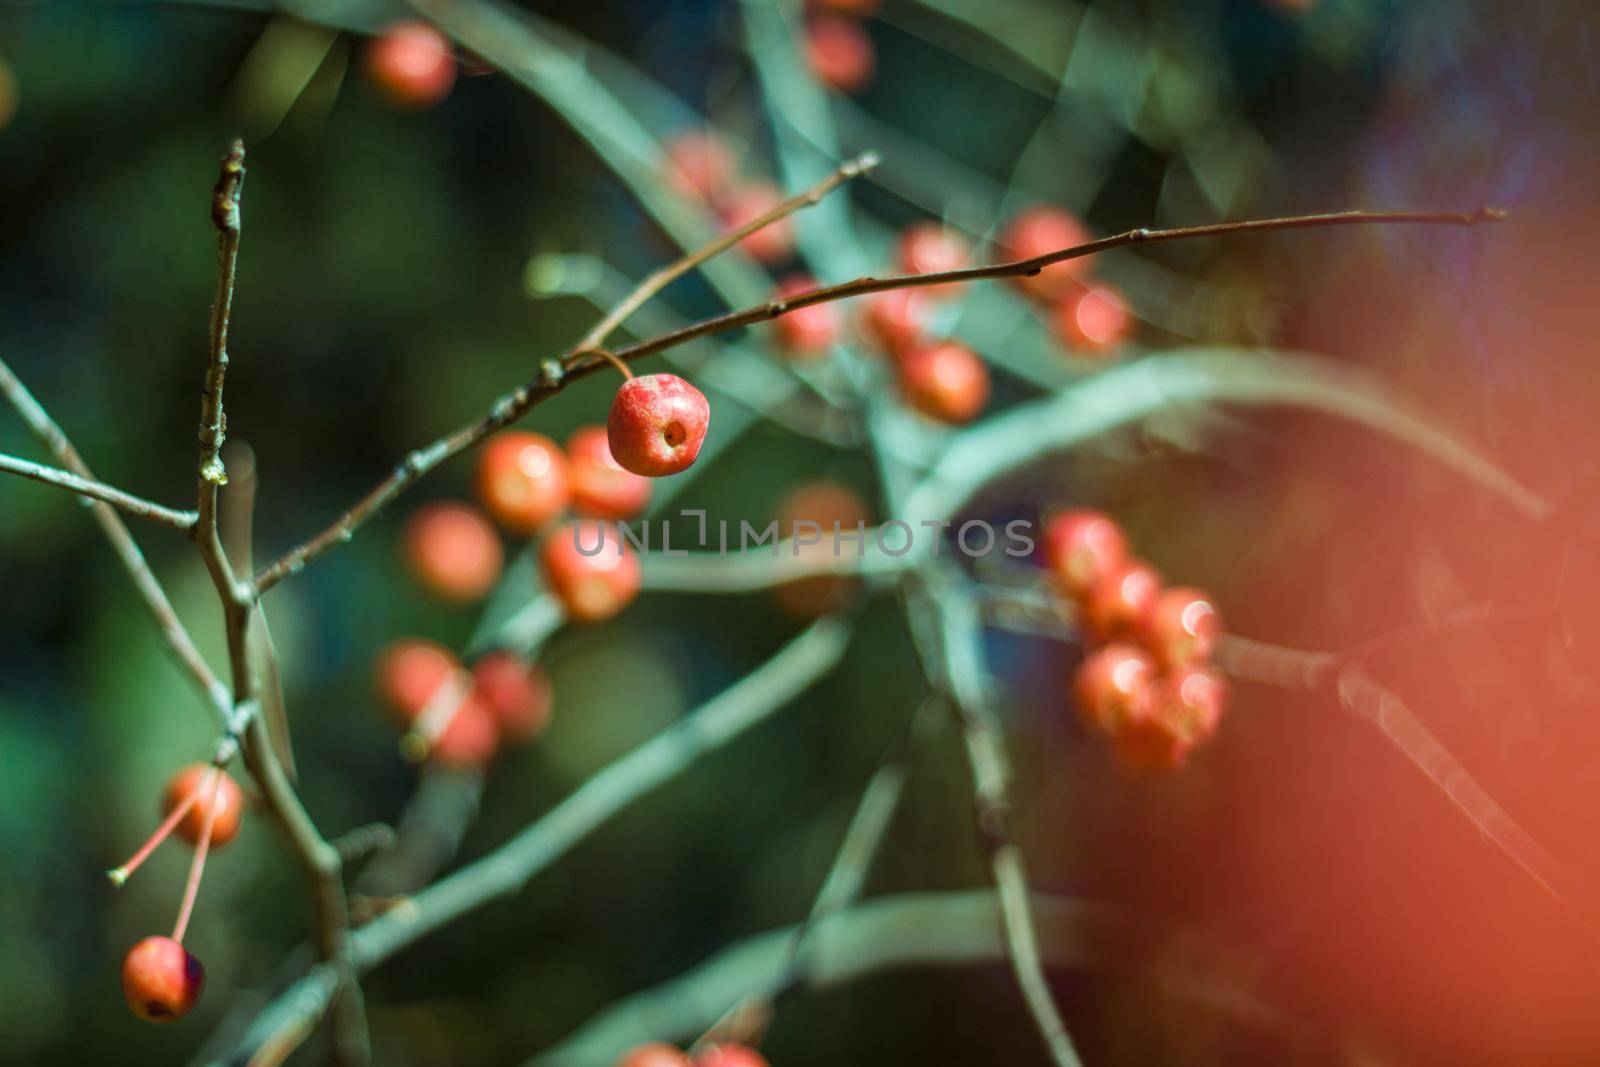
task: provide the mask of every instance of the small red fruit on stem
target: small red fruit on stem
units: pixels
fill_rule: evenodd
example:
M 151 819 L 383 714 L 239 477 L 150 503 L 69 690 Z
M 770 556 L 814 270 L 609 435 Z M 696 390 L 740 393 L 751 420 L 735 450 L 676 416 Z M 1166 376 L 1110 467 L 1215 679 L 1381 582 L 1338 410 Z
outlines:
M 1138 560 L 1130 560 L 1101 576 L 1091 587 L 1081 603 L 1084 624 L 1088 633 L 1100 640 L 1135 634 L 1161 591 L 1163 583 L 1161 576 L 1147 564 Z
M 710 409 L 706 396 L 686 381 L 672 374 L 654 374 L 628 379 L 617 391 L 607 421 L 608 442 L 613 457 L 626 470 L 645 477 L 658 477 L 677 473 L 690 467 L 698 455 L 709 425 Z
M 1166 668 L 1191 666 L 1205 662 L 1212 654 L 1223 628 L 1221 615 L 1210 598 L 1200 590 L 1184 587 L 1175 587 L 1164 591 L 1157 596 L 1141 621 L 1140 634 L 1143 643 Z
M 405 554 L 413 573 L 426 588 L 446 599 L 462 603 L 478 600 L 490 591 L 500 576 L 503 564 L 503 549 L 493 525 L 476 509 L 453 502 L 439 502 L 425 506 L 412 515 L 404 532 Z
M 177 835 L 196 845 L 202 840 L 207 822 L 212 821 L 211 846 L 220 847 L 232 841 L 240 830 L 244 808 L 243 790 L 230 776 L 208 763 L 193 763 L 179 770 L 169 781 L 163 793 L 162 808 L 169 818 L 181 808 L 185 813 L 175 825 Z
M 781 314 L 774 321 L 779 346 L 785 354 L 795 359 L 808 359 L 826 356 L 839 339 L 840 331 L 837 310 L 830 301 L 804 306 Z M 816 286 L 814 279 L 804 275 L 791 275 L 783 280 L 778 287 L 778 297 L 786 297 L 813 290 Z
M 785 198 L 778 188 L 766 182 L 754 181 L 727 192 L 723 198 L 721 214 L 724 224 L 731 230 L 739 229 L 777 207 Z M 741 239 L 739 246 L 759 262 L 770 265 L 781 263 L 793 254 L 795 241 L 792 217 L 785 217 L 760 228 Z
M 737 175 L 737 162 L 734 154 L 720 135 L 708 129 L 686 131 L 670 140 L 664 150 L 667 173 L 674 187 L 686 196 L 709 202 L 720 200 Z
M 572 619 L 582 622 L 601 621 L 618 613 L 637 595 L 642 579 L 640 560 L 612 525 L 590 520 L 584 520 L 555 530 L 544 543 L 541 555 L 547 582 Z
M 878 293 L 867 298 L 861 317 L 861 331 L 868 341 L 878 346 L 892 357 L 898 359 L 922 344 L 926 333 L 930 312 L 928 295 L 917 288 L 902 288 Z
M 999 243 L 1011 260 L 1028 259 L 1088 243 L 1092 237 L 1078 220 L 1064 210 L 1048 206 L 1039 206 L 1025 211 L 1012 220 L 1001 236 Z M 1041 301 L 1052 302 L 1069 293 L 1078 279 L 1087 271 L 1087 258 L 1074 258 L 1048 266 L 1035 275 L 1017 277 L 1015 282 L 1025 293 Z
M 456 76 L 456 62 L 448 42 L 433 26 L 421 21 L 408 21 L 391 27 L 371 42 L 366 51 L 366 71 L 374 86 L 389 103 L 405 109 L 422 109 L 434 105 L 448 95 Z
M 810 68 L 818 81 L 840 93 L 853 96 L 863 90 L 872 81 L 876 65 L 875 49 L 871 38 L 855 19 L 819 13 L 807 21 L 805 51 Z
M 1162 678 L 1152 684 L 1136 713 L 1123 723 L 1113 742 L 1118 759 L 1125 770 L 1136 776 L 1146 776 L 1175 770 L 1183 766 L 1194 747 L 1214 734 L 1221 717 L 1226 697 L 1225 683 L 1207 670 L 1188 668 Z
M 1092 731 L 1103 736 L 1115 736 L 1127 722 L 1139 715 L 1156 675 L 1156 666 L 1147 654 L 1132 645 L 1112 643 L 1093 651 L 1080 663 L 1073 677 L 1073 690 L 1079 715 Z
M 172 938 L 154 936 L 143 939 L 128 951 L 122 965 L 122 981 L 125 998 L 131 1010 L 143 1020 L 160 1023 L 173 1022 L 189 1013 L 198 1001 L 204 982 L 204 968 L 196 958 Z
M 955 342 L 945 341 L 909 353 L 900 361 L 901 389 L 912 407 L 929 417 L 945 423 L 963 423 L 971 420 L 982 411 L 989 394 L 989 374 L 983 361 L 967 347 Z
M 898 246 L 897 265 L 901 272 L 907 274 L 941 273 L 960 269 L 969 265 L 970 250 L 966 241 L 939 223 L 925 222 L 912 225 L 903 232 Z M 919 287 L 922 292 L 933 298 L 950 296 L 960 291 L 963 283 L 952 282 L 938 285 Z
M 438 763 L 453 766 L 476 768 L 487 764 L 497 752 L 500 738 L 496 716 L 490 709 L 484 696 L 477 692 L 468 692 L 457 702 L 435 737 L 431 738 L 425 750 L 427 758 Z
M 634 517 L 647 506 L 652 492 L 652 483 L 649 479 L 625 470 L 612 456 L 606 428 L 591 425 L 575 431 L 567 442 L 571 482 L 571 497 L 574 508 L 585 515 L 602 519 L 623 520 Z
M 569 464 L 556 443 L 540 434 L 520 431 L 506 431 L 492 437 L 481 452 L 477 475 L 477 487 L 479 498 L 486 510 L 507 529 L 516 534 L 532 535 L 566 508 L 570 494 Z
M 1098 510 L 1076 509 L 1057 514 L 1047 521 L 1044 538 L 1044 553 L 1047 564 L 1065 594 L 1072 599 L 1082 599 L 1101 577 L 1123 564 L 1127 558 L 1127 542 L 1125 534 L 1113 519 Z
M 542 734 L 548 724 L 552 701 L 549 678 L 541 668 L 510 652 L 496 651 L 483 655 L 472 668 L 479 695 L 494 717 L 502 737 L 512 743 L 531 740 Z
M 1101 353 L 1119 346 L 1126 340 L 1131 324 L 1127 306 L 1118 292 L 1107 285 L 1093 285 L 1067 293 L 1058 300 L 1054 313 L 1056 333 L 1062 345 L 1086 355 Z
M 442 645 L 424 639 L 406 638 L 391 643 L 381 652 L 377 662 L 376 683 L 380 696 L 394 714 L 398 725 L 408 728 L 436 694 L 460 668 L 457 658 Z

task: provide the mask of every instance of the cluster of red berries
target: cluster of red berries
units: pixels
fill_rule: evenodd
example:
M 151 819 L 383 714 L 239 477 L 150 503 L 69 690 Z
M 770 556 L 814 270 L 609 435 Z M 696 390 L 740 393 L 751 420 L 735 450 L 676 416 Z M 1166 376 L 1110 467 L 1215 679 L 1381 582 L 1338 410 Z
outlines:
M 457 62 L 450 43 L 431 25 L 418 19 L 393 25 L 369 42 L 365 54 L 365 69 L 369 82 L 385 101 L 395 107 L 407 110 L 421 110 L 437 104 L 450 93 L 457 75 Z
M 1216 733 L 1226 702 L 1226 686 L 1209 664 L 1222 628 L 1221 615 L 1205 593 L 1188 587 L 1165 587 L 1159 574 L 1145 562 L 1129 555 L 1126 535 L 1112 519 L 1098 511 L 1073 510 L 1054 516 L 1047 525 L 1044 540 L 1046 560 L 1060 591 L 1077 605 L 1088 651 L 1072 682 L 1078 712 L 1090 730 L 1110 741 L 1122 765 L 1134 774 L 1148 774 L 1181 768 L 1192 749 Z
M 148 936 L 131 947 L 122 964 L 122 983 L 126 1001 L 135 1015 L 154 1023 L 172 1022 L 188 1014 L 198 1001 L 204 982 L 204 969 L 199 960 L 182 946 L 209 850 L 226 845 L 239 834 L 244 810 L 244 792 L 220 767 L 199 762 L 182 768 L 170 778 L 162 796 L 163 822 L 127 862 L 107 874 L 113 884 L 120 887 L 167 838 L 174 834 L 195 846 L 185 891 L 172 936 Z
M 711 1044 L 697 1051 L 692 1057 L 673 1046 L 663 1043 L 651 1043 L 633 1048 L 616 1061 L 615 1067 L 769 1067 L 767 1059 L 754 1049 L 746 1045 L 735 1043 Z
M 667 181 L 682 195 L 706 204 L 729 229 L 737 229 L 771 210 L 785 199 L 778 186 L 763 178 L 746 179 L 740 172 L 739 157 L 721 136 L 708 128 L 682 132 L 664 146 Z M 795 247 L 793 220 L 786 217 L 751 234 L 740 241 L 740 247 L 757 261 L 771 266 L 792 259 Z
M 805 57 L 812 72 L 819 82 L 840 93 L 855 95 L 870 85 L 876 69 L 876 53 L 871 39 L 861 24 L 861 20 L 875 13 L 880 0 L 809 0 L 805 34 Z
M 444 646 L 422 638 L 404 638 L 387 645 L 378 658 L 375 686 L 404 736 L 401 748 L 408 756 L 453 766 L 480 767 L 488 763 L 503 744 L 521 744 L 538 738 L 549 724 L 553 695 L 547 674 L 538 666 L 508 651 L 492 651 L 480 657 L 468 671 Z
M 1120 346 L 1131 332 L 1132 320 L 1125 301 L 1118 290 L 1106 283 L 1090 280 L 1088 258 L 1069 259 L 1044 268 L 1038 274 L 1015 279 L 1016 285 L 1028 297 L 1048 309 L 1054 333 L 1062 346 L 1085 356 L 1104 354 Z M 999 244 L 1013 260 L 1027 259 L 1090 242 L 1093 238 L 1079 220 L 1060 208 L 1039 205 L 1016 216 L 1000 235 Z

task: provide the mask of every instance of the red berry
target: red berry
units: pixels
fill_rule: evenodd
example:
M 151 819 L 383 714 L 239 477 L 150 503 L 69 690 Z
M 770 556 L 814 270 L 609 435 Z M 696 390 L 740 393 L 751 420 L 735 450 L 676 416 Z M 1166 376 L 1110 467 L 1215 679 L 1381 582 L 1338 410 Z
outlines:
M 941 273 L 963 268 L 969 265 L 970 251 L 966 241 L 940 224 L 932 222 L 913 224 L 902 233 L 898 247 L 897 266 L 905 274 Z M 920 287 L 920 291 L 934 298 L 949 296 L 959 291 L 963 283 L 953 282 L 939 285 Z
M 665 146 L 666 173 L 675 187 L 686 196 L 709 202 L 718 201 L 737 175 L 737 162 L 734 154 L 720 135 L 711 130 L 689 130 L 678 135 Z
M 175 828 L 175 833 L 192 843 L 199 843 L 209 811 L 215 810 L 210 847 L 221 847 L 236 837 L 240 829 L 244 808 L 244 795 L 239 785 L 224 772 L 218 771 L 214 784 L 212 780 L 213 765 L 207 763 L 195 763 L 182 768 L 169 779 L 163 794 L 162 811 L 169 815 L 192 795 L 196 796 L 195 802 Z
M 441 645 L 422 639 L 409 638 L 396 641 L 387 646 L 379 656 L 376 673 L 376 682 L 379 694 L 395 715 L 400 726 L 406 729 L 432 700 L 437 692 L 454 677 L 460 666 L 455 656 Z
M 1130 330 L 1131 321 L 1126 305 L 1117 291 L 1106 285 L 1093 285 L 1063 294 L 1056 305 L 1054 315 L 1057 336 L 1064 346 L 1086 354 L 1099 353 L 1116 347 L 1124 342 Z
M 1079 715 L 1092 731 L 1105 736 L 1113 736 L 1128 722 L 1141 713 L 1144 702 L 1149 699 L 1149 689 L 1156 676 L 1156 667 L 1150 657 L 1136 647 L 1120 643 L 1112 643 L 1093 651 L 1079 664 L 1073 679 L 1073 690 Z
M 774 320 L 779 346 L 786 355 L 799 359 L 825 356 L 839 340 L 840 332 L 837 310 L 830 301 L 809 305 L 785 312 Z M 790 275 L 779 284 L 778 296 L 785 297 L 816 289 L 815 281 L 807 275 Z
M 870 512 L 865 502 L 852 490 L 831 481 L 821 481 L 797 488 L 785 498 L 779 510 L 779 536 L 785 538 L 812 534 L 811 526 L 797 527 L 801 523 L 815 523 L 820 529 L 820 541 L 813 545 L 795 545 L 798 552 L 831 555 L 835 547 L 833 530 L 837 522 L 841 536 L 852 535 L 870 521 Z M 779 605 L 790 614 L 802 618 L 814 618 L 843 606 L 860 584 L 846 577 L 821 575 L 801 579 L 779 586 L 774 592 Z M 854 552 L 854 543 L 840 541 L 837 549 L 841 553 Z
M 204 969 L 199 960 L 173 939 L 161 935 L 142 939 L 128 951 L 122 965 L 122 981 L 125 998 L 131 1010 L 143 1020 L 160 1023 L 173 1022 L 188 1014 L 198 1001 L 204 984 Z
M 998 242 L 1012 260 L 1028 259 L 1086 243 L 1091 239 L 1089 233 L 1075 217 L 1059 208 L 1040 206 L 1028 210 L 1014 218 Z M 1060 298 L 1072 289 L 1075 281 L 1087 271 L 1087 259 L 1077 257 L 1044 268 L 1038 275 L 1018 277 L 1015 281 L 1025 292 L 1042 301 L 1050 302 Z
M 484 695 L 471 691 L 454 711 L 445 727 L 433 741 L 428 750 L 429 759 L 442 764 L 465 767 L 480 767 L 488 763 L 496 752 L 499 741 L 499 731 L 495 714 L 490 710 Z
M 584 622 L 600 621 L 618 613 L 637 595 L 641 582 L 641 565 L 631 546 L 621 538 L 613 526 L 593 520 L 584 520 L 555 530 L 543 545 L 542 560 L 547 582 L 572 619 Z
M 982 411 L 989 395 L 989 374 L 983 361 L 967 347 L 956 342 L 946 341 L 907 353 L 900 365 L 902 391 L 910 405 L 930 418 L 949 423 L 968 422 Z
M 1124 533 L 1113 519 L 1098 511 L 1079 509 L 1059 513 L 1048 521 L 1043 538 L 1046 562 L 1066 595 L 1075 599 L 1082 598 L 1104 574 L 1122 565 L 1127 557 L 1127 542 Z
M 567 441 L 573 507 L 583 514 L 604 519 L 621 520 L 632 518 L 645 508 L 651 496 L 652 484 L 649 479 L 623 469 L 612 455 L 606 429 L 598 425 L 577 429 Z
M 786 199 L 776 187 L 764 182 L 750 182 L 725 194 L 721 216 L 729 229 L 738 229 L 775 208 Z M 741 248 L 758 261 L 769 265 L 783 262 L 793 254 L 795 241 L 792 217 L 785 217 L 746 236 L 739 243 Z
M 395 25 L 371 41 L 366 52 L 366 68 L 368 76 L 381 95 L 391 104 L 406 109 L 421 109 L 434 105 L 448 95 L 456 76 L 456 63 L 449 44 L 443 36 L 429 24 L 419 21 L 409 21 Z
M 855 19 L 818 13 L 809 20 L 806 29 L 806 56 L 811 69 L 817 80 L 836 91 L 849 95 L 856 95 L 872 81 L 876 66 L 875 49 L 871 38 Z
M 481 451 L 477 475 L 477 493 L 485 509 L 508 530 L 516 534 L 531 535 L 564 510 L 571 494 L 568 462 L 555 442 L 537 433 L 508 430 L 492 437 Z
M 902 288 L 882 292 L 868 297 L 862 313 L 861 330 L 868 340 L 896 359 L 923 343 L 930 311 L 928 295 L 917 288 Z
M 1223 627 L 1220 614 L 1209 597 L 1198 589 L 1176 586 L 1157 595 L 1141 622 L 1140 635 L 1143 643 L 1163 665 L 1170 668 L 1197 665 L 1210 658 Z
M 1114 747 L 1120 763 L 1131 774 L 1142 776 L 1175 770 L 1183 766 L 1194 747 L 1213 735 L 1220 720 L 1225 700 L 1225 686 L 1215 675 L 1201 669 L 1186 669 L 1154 682 L 1137 713 L 1124 723 L 1114 739 Z
M 476 508 L 452 502 L 436 502 L 416 511 L 408 522 L 404 534 L 407 559 L 416 578 L 429 590 L 451 601 L 468 602 L 480 599 L 491 590 L 501 574 L 503 563 L 503 548 L 493 525 Z
M 750 1047 L 740 1044 L 729 1043 L 709 1046 L 697 1054 L 694 1061 L 694 1067 L 770 1067 L 766 1058 Z
M 1102 641 L 1136 632 L 1162 589 L 1163 579 L 1153 568 L 1139 560 L 1130 560 L 1102 575 L 1091 587 L 1081 602 L 1084 624 L 1088 633 Z
M 655 374 L 628 379 L 618 389 L 607 419 L 608 441 L 612 455 L 624 469 L 645 477 L 658 477 L 677 473 L 692 465 L 699 453 L 709 424 L 710 410 L 706 396 L 686 381 L 672 374 Z
M 634 1048 L 617 1061 L 614 1067 L 691 1067 L 691 1062 L 686 1054 L 674 1047 L 663 1043 L 651 1043 Z
M 482 656 L 472 668 L 477 689 L 496 721 L 501 735 L 508 741 L 515 743 L 530 740 L 540 735 L 548 724 L 552 701 L 549 678 L 541 668 L 510 652 L 496 651 Z

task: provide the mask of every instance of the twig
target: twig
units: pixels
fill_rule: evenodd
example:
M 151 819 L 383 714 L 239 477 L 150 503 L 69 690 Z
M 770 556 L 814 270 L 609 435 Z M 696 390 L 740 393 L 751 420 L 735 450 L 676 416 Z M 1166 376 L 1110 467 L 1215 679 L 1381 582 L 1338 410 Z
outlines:
M 84 497 L 111 505 L 132 515 L 164 524 L 187 534 L 197 522 L 196 512 L 171 509 L 125 492 L 109 485 L 75 475 L 67 471 L 2 454 L 0 454 L 0 472 L 16 474 L 49 485 L 64 489 Z
M 195 683 L 225 727 L 230 717 L 232 705 L 228 690 L 201 656 L 122 518 L 110 505 L 96 501 L 90 509 L 142 598 L 155 623 L 165 648 Z M 93 479 L 93 473 L 61 429 L 5 363 L 0 358 L 0 392 L 62 466 L 85 479 Z
M 1199 931 L 1175 927 L 1101 903 L 1036 894 L 1028 901 L 1040 927 L 1044 962 L 1053 969 L 1103 972 L 1148 980 L 1168 994 L 1204 1005 L 1248 1025 L 1282 1027 L 1284 1022 L 1272 1007 L 1240 984 L 1236 976 L 1244 970 L 1224 948 Z M 1001 961 L 1008 951 L 995 894 L 988 890 L 899 894 L 872 900 L 819 920 L 811 936 L 816 951 L 807 954 L 806 987 L 825 991 L 883 972 L 914 968 L 988 965 Z M 744 994 L 775 996 L 788 980 L 787 953 L 801 927 L 794 925 L 751 936 L 724 948 L 684 974 L 605 1008 L 553 1047 L 529 1060 L 528 1067 L 606 1067 L 627 1049 L 651 1040 L 682 1040 L 712 1025 L 721 1006 Z
M 972 607 L 959 592 L 929 590 L 929 601 L 939 620 L 940 664 L 928 664 L 950 699 L 965 732 L 979 835 L 989 861 L 1014 976 L 1043 1043 L 1058 1067 L 1079 1067 L 1080 1062 L 1045 978 L 1029 896 L 1023 851 L 1011 835 L 1008 784 L 1011 772 L 1002 730 L 986 700 L 980 630 Z
M 1427 224 L 1466 227 L 1506 218 L 1504 210 L 1488 207 L 1466 212 L 1373 212 L 1355 211 L 1265 219 L 1158 230 L 1140 228 L 1027 259 L 949 271 L 878 278 L 867 276 L 844 283 L 810 290 L 695 322 L 674 332 L 616 350 L 616 355 L 625 360 L 645 357 L 703 336 L 754 324 L 803 307 L 896 289 L 1036 275 L 1047 266 L 1125 246 L 1262 231 L 1372 224 Z
M 575 348 L 579 352 L 602 348 L 609 336 L 637 310 L 674 281 L 753 234 L 802 209 L 816 204 L 843 183 L 870 171 L 878 165 L 879 159 L 875 153 L 868 152 L 846 162 L 812 187 L 782 202 L 745 224 L 718 237 L 650 275 L 585 335 Z

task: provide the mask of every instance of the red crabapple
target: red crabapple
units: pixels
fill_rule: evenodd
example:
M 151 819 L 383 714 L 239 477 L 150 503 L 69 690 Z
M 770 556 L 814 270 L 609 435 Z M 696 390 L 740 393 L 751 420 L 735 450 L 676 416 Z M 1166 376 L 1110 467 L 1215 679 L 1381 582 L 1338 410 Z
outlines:
M 1092 238 L 1077 219 L 1062 209 L 1048 206 L 1039 206 L 1027 210 L 1015 217 L 1000 236 L 999 244 L 1013 260 L 1028 259 L 1086 243 Z M 1050 265 L 1035 275 L 1015 278 L 1016 284 L 1032 297 L 1047 302 L 1057 300 L 1071 290 L 1075 281 L 1087 271 L 1087 259 L 1077 258 Z
M 970 252 L 967 242 L 953 232 L 937 222 L 922 222 L 908 227 L 902 232 L 897 251 L 897 267 L 905 274 L 943 273 L 969 266 Z M 938 285 L 919 287 L 920 291 L 933 298 L 950 296 L 962 289 L 962 283 L 952 282 Z
M 767 1059 L 758 1052 L 745 1045 L 734 1043 L 710 1045 L 697 1054 L 694 1061 L 694 1067 L 770 1067 Z
M 1085 630 L 1102 641 L 1133 633 L 1145 617 L 1162 588 L 1163 581 L 1160 575 L 1146 563 L 1137 559 L 1127 561 L 1103 575 L 1090 588 L 1081 603 Z
M 686 1054 L 674 1047 L 663 1043 L 651 1043 L 633 1048 L 615 1063 L 615 1067 L 691 1067 L 691 1062 Z
M 569 617 L 580 622 L 596 622 L 617 614 L 637 595 L 642 579 L 640 562 L 632 548 L 611 525 L 592 520 L 582 520 L 555 530 L 544 543 L 541 556 L 547 581 L 553 593 L 562 603 Z
M 776 187 L 767 182 L 753 181 L 727 192 L 723 201 L 721 215 L 725 225 L 735 230 L 757 219 L 782 203 L 785 198 Z M 792 217 L 785 217 L 747 235 L 739 243 L 740 247 L 759 262 L 770 265 L 783 262 L 793 254 L 795 241 Z
M 915 288 L 900 288 L 875 294 L 867 298 L 861 319 L 861 329 L 866 338 L 894 358 L 899 358 L 923 342 L 930 314 L 928 295 Z
M 1141 642 L 1168 668 L 1190 666 L 1202 663 L 1210 658 L 1222 629 L 1222 619 L 1212 600 L 1200 590 L 1184 587 L 1175 587 L 1164 591 L 1155 598 L 1139 624 Z
M 773 320 L 780 349 L 791 358 L 804 359 L 826 356 L 839 339 L 840 331 L 837 310 L 830 301 L 809 305 L 785 312 Z M 803 274 L 789 276 L 781 281 L 778 287 L 778 297 L 786 297 L 813 290 L 817 286 L 812 278 Z
M 1084 509 L 1076 509 L 1056 514 L 1048 520 L 1044 535 L 1044 550 L 1047 564 L 1066 595 L 1075 599 L 1083 598 L 1103 575 L 1123 564 L 1127 557 L 1127 542 L 1125 534 L 1113 519 L 1101 512 Z
M 797 537 L 797 524 L 814 521 L 820 529 L 821 540 L 816 545 L 795 545 L 797 552 L 831 555 L 834 547 L 833 532 L 836 522 L 842 535 L 851 534 L 870 521 L 870 511 L 860 496 L 850 489 L 830 481 L 820 481 L 797 488 L 786 496 L 778 511 L 779 537 Z M 787 613 L 800 618 L 814 618 L 841 607 L 860 585 L 857 581 L 843 576 L 817 575 L 785 583 L 774 591 L 778 603 Z M 853 547 L 840 544 L 839 552 L 853 551 Z
M 128 951 L 122 965 L 122 982 L 125 998 L 131 1010 L 143 1020 L 160 1023 L 173 1022 L 188 1014 L 198 1001 L 204 984 L 204 969 L 199 960 L 174 939 L 162 936 L 152 936 L 141 940 Z
M 983 408 L 989 395 L 989 374 L 983 361 L 970 349 L 956 342 L 946 341 L 907 353 L 900 365 L 902 391 L 910 405 L 930 418 L 947 423 L 962 423 L 972 420 Z
M 236 837 L 240 829 L 244 807 L 244 792 L 231 777 L 207 763 L 195 763 L 182 768 L 169 779 L 163 794 L 162 809 L 165 814 L 170 814 L 194 797 L 192 805 L 174 829 L 175 833 L 192 843 L 198 843 L 203 833 L 208 814 L 214 810 L 210 847 L 221 847 Z
M 1054 320 L 1057 337 L 1064 346 L 1084 354 L 1097 354 L 1116 347 L 1124 342 L 1130 330 L 1131 322 L 1127 306 L 1119 293 L 1108 285 L 1092 285 L 1065 293 L 1058 301 L 1054 311 Z
M 491 711 L 484 696 L 478 692 L 469 692 L 453 712 L 447 723 L 427 748 L 428 758 L 434 762 L 447 765 L 474 768 L 487 764 L 495 754 L 499 741 L 499 731 L 495 714 Z
M 710 129 L 685 131 L 668 142 L 664 150 L 667 174 L 673 185 L 686 196 L 709 202 L 719 200 L 735 178 L 738 170 L 736 156 L 720 135 Z
M 1072 684 L 1079 716 L 1091 730 L 1103 736 L 1114 736 L 1124 724 L 1140 714 L 1143 704 L 1149 697 L 1149 689 L 1156 676 L 1156 666 L 1147 654 L 1132 645 L 1112 642 L 1088 654 L 1076 669 Z
M 376 671 L 377 690 L 402 728 L 408 728 L 444 685 L 454 677 L 460 666 L 455 656 L 443 646 L 423 639 L 409 638 L 392 642 L 380 653 Z
M 645 477 L 658 477 L 678 473 L 691 465 L 699 454 L 709 423 L 710 412 L 707 398 L 691 384 L 672 374 L 656 374 L 630 378 L 618 388 L 607 419 L 608 441 L 612 455 L 624 469 Z
M 532 535 L 566 508 L 570 494 L 569 464 L 556 443 L 540 434 L 522 431 L 505 431 L 489 439 L 480 455 L 477 473 L 477 493 L 484 508 L 510 532 L 525 536 Z
M 871 38 L 856 19 L 819 13 L 807 21 L 805 51 L 810 68 L 817 80 L 834 90 L 847 95 L 856 95 L 872 81 L 876 65 L 875 49 Z
M 573 507 L 581 513 L 593 517 L 615 520 L 631 519 L 645 508 L 652 494 L 652 480 L 625 470 L 613 457 L 605 427 L 589 426 L 576 429 L 567 442 Z
M 426 506 L 414 513 L 408 521 L 404 534 L 407 559 L 416 578 L 428 589 L 440 596 L 453 601 L 468 602 L 479 599 L 488 593 L 500 576 L 503 564 L 503 548 L 493 525 L 476 509 L 463 504 L 441 501 Z
M 472 668 L 478 692 L 495 719 L 502 738 L 513 743 L 530 740 L 540 735 L 548 724 L 552 701 L 549 678 L 541 668 L 510 652 L 494 651 L 483 655 Z
M 408 21 L 393 26 L 369 43 L 365 55 L 367 75 L 380 94 L 391 104 L 406 109 L 422 109 L 438 103 L 450 92 L 456 77 L 456 63 L 449 44 L 436 29 L 423 21 Z
M 1126 721 L 1112 740 L 1120 764 L 1131 774 L 1142 776 L 1175 770 L 1183 766 L 1194 747 L 1213 735 L 1220 720 L 1225 700 L 1225 686 L 1213 673 L 1200 669 L 1188 668 L 1157 680 L 1150 688 L 1138 712 Z

